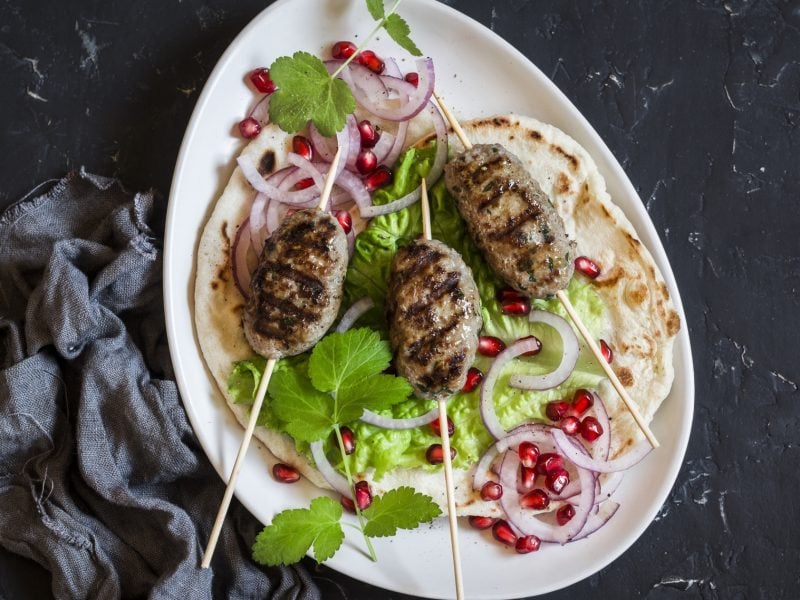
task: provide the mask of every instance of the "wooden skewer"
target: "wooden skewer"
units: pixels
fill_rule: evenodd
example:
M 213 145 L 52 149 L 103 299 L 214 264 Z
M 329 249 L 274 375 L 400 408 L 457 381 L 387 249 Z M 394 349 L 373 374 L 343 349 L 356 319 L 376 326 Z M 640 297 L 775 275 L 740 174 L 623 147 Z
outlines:
M 277 359 L 271 357 L 267 362 L 258 387 L 246 430 L 234 464 L 229 477 L 228 483 L 213 526 L 201 563 L 201 568 L 209 568 L 226 514 L 233 496 L 237 479 L 245 456 L 248 449 Z M 329 168 L 322 192 L 319 207 L 323 211 L 327 205 L 334 182 L 334 177 L 340 157 L 340 151 L 337 152 Z
M 659 443 L 643 418 L 636 405 L 622 385 L 615 373 L 605 359 L 597 344 L 563 290 L 559 290 L 556 294 L 568 314 L 614 387 L 648 441 L 654 449 L 659 447 Z M 448 107 L 444 104 L 438 96 L 433 94 L 443 113 L 462 143 L 467 150 L 473 147 L 459 123 Z
M 450 441 L 447 416 L 446 400 L 441 398 L 438 402 L 439 414 L 439 425 L 442 444 L 447 500 L 452 556 L 457 600 L 462 600 L 464 596 L 460 552 L 458 540 L 458 529 L 451 457 L 450 450 Z M 431 233 L 430 214 L 426 182 L 423 177 L 421 191 L 421 201 L 424 239 L 428 240 L 432 239 Z

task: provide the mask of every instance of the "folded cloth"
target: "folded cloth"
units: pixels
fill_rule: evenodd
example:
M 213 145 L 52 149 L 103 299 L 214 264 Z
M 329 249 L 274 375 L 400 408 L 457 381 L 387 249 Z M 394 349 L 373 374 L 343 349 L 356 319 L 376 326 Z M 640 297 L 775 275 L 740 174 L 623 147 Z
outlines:
M 210 571 L 198 567 L 224 488 L 193 436 L 173 380 L 166 343 L 161 288 L 161 250 L 149 224 L 154 217 L 154 195 L 127 193 L 116 181 L 83 173 L 72 173 L 43 195 L 17 203 L 0 216 L 0 518 L 0 546 L 36 561 L 52 572 L 52 592 L 59 598 L 165 597 L 170 598 L 319 598 L 319 592 L 303 567 L 261 569 L 248 556 L 259 525 L 236 501 L 231 507 Z

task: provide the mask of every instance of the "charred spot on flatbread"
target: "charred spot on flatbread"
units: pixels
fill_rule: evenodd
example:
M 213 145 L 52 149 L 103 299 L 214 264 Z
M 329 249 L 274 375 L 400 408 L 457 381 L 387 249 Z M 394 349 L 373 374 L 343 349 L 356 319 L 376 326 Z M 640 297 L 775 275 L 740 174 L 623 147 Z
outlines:
M 276 159 L 274 151 L 268 148 L 263 154 L 258 162 L 258 166 L 257 167 L 260 174 L 264 176 L 271 174 L 275 170 Z
M 625 299 L 629 306 L 636 307 L 644 303 L 647 299 L 649 295 L 649 290 L 643 282 L 639 281 L 632 281 L 626 286 L 625 293 Z
M 668 336 L 672 337 L 677 334 L 680 328 L 680 318 L 674 310 L 670 310 L 667 316 L 666 323 L 666 328 Z
M 569 178 L 564 172 L 560 172 L 557 177 L 556 181 L 555 188 L 558 193 L 565 194 L 569 193 L 571 187 Z
M 565 150 L 560 146 L 556 144 L 551 144 L 551 149 L 563 157 L 567 160 L 572 170 L 576 172 L 579 170 L 580 164 L 579 159 Z
M 620 382 L 623 386 L 629 388 L 634 386 L 635 382 L 633 374 L 629 368 L 624 366 L 621 366 L 615 371 Z

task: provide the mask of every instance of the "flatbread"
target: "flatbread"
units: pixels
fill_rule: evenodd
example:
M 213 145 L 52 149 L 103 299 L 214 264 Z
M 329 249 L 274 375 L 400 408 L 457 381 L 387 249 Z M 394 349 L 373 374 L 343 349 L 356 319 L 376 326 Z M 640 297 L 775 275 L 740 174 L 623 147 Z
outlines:
M 594 283 L 608 310 L 608 330 L 602 335 L 615 349 L 613 368 L 649 422 L 668 393 L 673 381 L 672 346 L 680 325 L 665 284 L 651 256 L 620 209 L 612 203 L 595 163 L 577 142 L 554 127 L 526 117 L 500 116 L 463 123 L 467 136 L 474 143 L 500 142 L 521 159 L 545 192 L 550 194 L 563 218 L 569 236 L 577 241 L 578 253 L 594 258 L 604 271 Z M 244 300 L 232 280 L 229 257 L 230 247 L 239 224 L 246 218 L 254 192 L 237 167 L 206 225 L 199 244 L 195 290 L 195 322 L 203 356 L 226 401 L 242 425 L 246 424 L 248 408 L 234 403 L 227 391 L 227 379 L 234 362 L 253 356 L 244 336 L 240 318 Z M 364 474 L 376 495 L 405 484 L 429 495 L 444 508 L 446 502 L 443 472 L 430 473 L 419 469 L 396 469 L 375 482 L 370 473 Z M 268 127 L 242 151 L 266 174 L 282 167 L 291 139 L 276 127 Z M 293 465 L 315 485 L 328 489 L 327 483 L 303 455 L 297 452 L 291 437 L 258 426 L 255 434 L 281 462 Z M 618 455 L 640 438 L 638 428 L 609 384 L 601 392 L 614 421 L 612 456 Z M 458 515 L 500 516 L 497 503 L 482 501 L 472 489 L 472 470 L 454 469 L 454 478 Z M 461 149 L 454 135 L 449 138 L 455 152 Z M 419 132 L 425 123 L 418 123 L 410 130 Z

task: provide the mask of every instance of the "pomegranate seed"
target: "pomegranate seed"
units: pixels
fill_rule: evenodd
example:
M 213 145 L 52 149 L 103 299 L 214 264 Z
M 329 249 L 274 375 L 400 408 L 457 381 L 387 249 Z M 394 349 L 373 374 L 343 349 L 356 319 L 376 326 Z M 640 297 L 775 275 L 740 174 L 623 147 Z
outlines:
M 300 190 L 305 189 L 314 185 L 314 179 L 310 177 L 304 178 L 299 180 L 293 187 L 294 190 Z
M 524 536 L 517 539 L 515 546 L 517 553 L 522 554 L 538 551 L 542 542 L 536 535 L 527 535 L 529 536 Z
M 362 120 L 358 125 L 362 148 L 371 148 L 375 146 L 379 139 L 381 134 L 381 130 L 378 126 L 374 125 L 368 120 Z
M 580 427 L 580 433 L 585 440 L 592 442 L 599 438 L 603 433 L 603 428 L 597 419 L 588 415 L 582 420 Z
M 496 294 L 497 299 L 500 303 L 512 301 L 524 300 L 525 298 L 522 293 L 513 288 L 509 287 L 504 287 L 506 288 L 499 289 Z
M 468 521 L 471 526 L 476 529 L 482 530 L 487 529 L 495 524 L 497 520 L 496 518 L 480 516 L 469 516 Z
M 357 57 L 357 62 L 377 74 L 381 74 L 384 70 L 385 66 L 384 62 L 371 50 L 363 50 Z
M 476 389 L 481 382 L 483 378 L 482 372 L 478 369 L 474 367 L 470 367 L 467 373 L 466 381 L 461 391 L 464 393 L 469 393 Z
M 564 465 L 563 459 L 561 456 L 555 453 L 544 453 L 539 456 L 536 465 L 535 470 L 537 474 L 545 475 L 555 470 L 562 470 Z
M 346 60 L 356 52 L 357 46 L 353 43 L 349 41 L 339 41 L 334 44 L 332 48 L 332 57 L 335 59 L 339 59 Z
M 366 187 L 369 192 L 372 192 L 380 188 L 391 184 L 393 180 L 393 172 L 384 165 L 381 165 L 376 169 L 367 177 L 363 180 Z
M 510 315 L 525 315 L 529 314 L 531 309 L 530 302 L 526 299 L 504 302 L 501 306 L 503 314 Z
M 590 279 L 595 279 L 600 273 L 600 269 L 596 263 L 587 257 L 583 256 L 579 256 L 574 260 L 575 269 Z
M 300 474 L 298 470 L 289 465 L 281 463 L 276 463 L 272 470 L 274 478 L 281 483 L 296 483 L 300 478 Z
M 560 421 L 570 408 L 570 404 L 564 401 L 551 401 L 546 406 L 545 412 L 549 419 L 556 422 Z
M 251 117 L 247 117 L 238 124 L 239 130 L 243 137 L 249 139 L 255 138 L 261 131 L 261 126 L 257 120 Z
M 342 495 L 340 498 L 340 503 L 344 509 L 351 513 L 355 513 L 355 505 L 352 499 L 346 496 Z
M 370 490 L 368 482 L 364 481 L 360 481 L 355 484 L 355 497 L 359 510 L 364 510 L 370 506 L 372 502 L 372 494 Z
M 355 451 L 355 439 L 353 431 L 347 426 L 342 426 L 340 429 L 345 454 L 350 455 Z
M 410 72 L 405 75 L 404 79 L 416 87 L 418 87 L 419 81 L 419 77 L 418 73 L 414 72 Z
M 522 441 L 518 447 L 518 455 L 523 466 L 529 469 L 535 468 L 540 452 L 539 448 L 534 444 L 527 441 Z
M 294 136 L 292 142 L 293 151 L 297 154 L 310 161 L 313 159 L 313 148 L 310 141 L 303 136 Z
M 523 353 L 522 356 L 534 356 L 540 353 L 542 348 L 541 342 L 536 336 L 531 335 L 520 339 L 523 340 L 531 340 L 531 339 L 536 341 L 536 346 L 533 350 Z
M 430 424 L 432 430 L 437 437 L 441 437 L 441 432 L 439 420 L 440 419 L 436 418 Z M 455 431 L 455 426 L 452 420 L 447 416 L 447 421 L 448 435 L 452 437 Z
M 526 508 L 541 510 L 547 508 L 550 501 L 549 497 L 544 490 L 537 488 L 520 497 L 520 505 Z
M 517 538 L 510 526 L 504 519 L 499 519 L 493 524 L 492 531 L 493 537 L 498 541 L 509 546 L 515 546 Z
M 566 435 L 573 436 L 577 435 L 580 429 L 580 422 L 577 417 L 571 416 L 566 416 L 561 420 L 559 425 L 561 429 Z
M 348 211 L 344 210 L 339 210 L 334 213 L 335 217 L 346 234 L 349 234 L 352 229 L 352 219 L 351 215 Z
M 501 353 L 506 347 L 505 343 L 499 338 L 491 336 L 480 336 L 477 350 L 480 355 L 491 357 L 495 357 Z
M 582 416 L 587 410 L 593 406 L 593 395 L 587 390 L 583 389 L 579 389 L 574 393 L 572 404 L 568 413 L 575 416 Z
M 266 94 L 270 94 L 275 91 L 276 87 L 270 77 L 269 70 L 265 68 L 259 68 L 252 71 L 249 77 L 251 82 L 258 91 Z
M 521 465 L 520 472 L 520 485 L 521 489 L 526 490 L 530 490 L 534 486 L 536 477 L 536 473 L 535 469 L 528 468 Z
M 613 351 L 605 340 L 601 339 L 599 343 L 601 352 L 603 356 L 607 363 L 611 364 L 613 361 Z
M 562 526 L 568 522 L 573 518 L 575 514 L 575 510 L 573 506 L 569 504 L 565 504 L 557 510 L 556 517 L 558 524 Z
M 503 494 L 503 490 L 502 486 L 498 483 L 491 481 L 489 481 L 482 486 L 480 493 L 481 498 L 486 501 L 499 500 Z
M 443 463 L 443 449 L 441 444 L 432 444 L 426 452 L 426 458 L 430 464 L 439 464 Z M 455 448 L 451 447 L 450 450 L 450 454 L 451 460 L 455 458 L 456 454 Z
M 376 155 L 370 150 L 362 150 L 358 155 L 356 159 L 356 167 L 361 175 L 368 175 L 376 169 L 378 163 Z
M 560 494 L 569 483 L 570 478 L 568 472 L 563 469 L 557 469 L 547 474 L 545 482 L 546 487 L 556 494 Z

